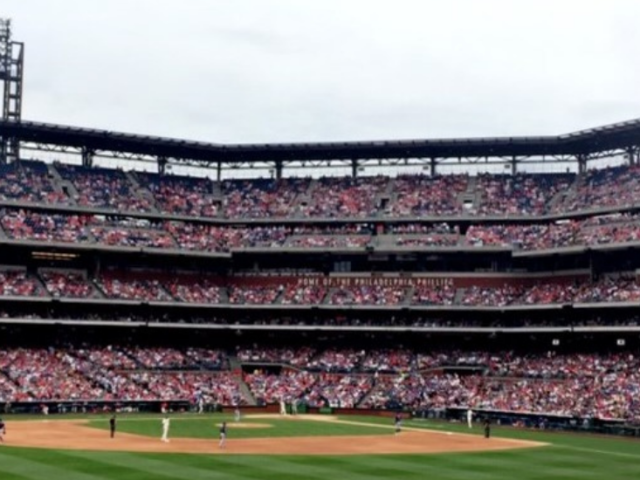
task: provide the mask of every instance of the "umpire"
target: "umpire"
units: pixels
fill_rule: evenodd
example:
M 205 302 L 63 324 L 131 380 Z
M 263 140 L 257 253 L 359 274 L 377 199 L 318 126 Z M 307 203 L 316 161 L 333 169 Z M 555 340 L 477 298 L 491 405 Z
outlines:
M 484 420 L 484 435 L 486 439 L 490 438 L 491 432 L 491 425 L 489 417 Z
M 110 429 L 110 437 L 113 438 L 114 438 L 116 430 L 116 416 L 117 415 L 113 414 L 109 421 Z

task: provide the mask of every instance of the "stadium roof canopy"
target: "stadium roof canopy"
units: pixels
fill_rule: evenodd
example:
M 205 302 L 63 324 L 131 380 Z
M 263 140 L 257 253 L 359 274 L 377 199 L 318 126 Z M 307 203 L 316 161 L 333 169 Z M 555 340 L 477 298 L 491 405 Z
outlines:
M 140 155 L 179 160 L 194 160 L 200 163 L 223 163 L 307 160 L 340 160 L 422 158 L 452 159 L 501 157 L 558 156 L 588 159 L 606 151 L 632 151 L 637 153 L 640 142 L 640 119 L 628 121 L 557 136 L 433 139 L 300 143 L 249 144 L 220 144 L 124 133 L 27 121 L 18 122 L 0 119 L 0 136 L 35 145 L 43 145 L 82 149 L 93 152 L 119 152 L 123 154 Z

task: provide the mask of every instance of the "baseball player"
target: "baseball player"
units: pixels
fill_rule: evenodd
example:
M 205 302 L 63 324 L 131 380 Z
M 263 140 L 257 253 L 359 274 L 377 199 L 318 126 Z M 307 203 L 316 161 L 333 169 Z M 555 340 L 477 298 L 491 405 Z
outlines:
M 467 418 L 468 428 L 471 429 L 473 428 L 473 411 L 470 407 L 467 411 Z
M 169 441 L 168 436 L 170 425 L 170 420 L 169 418 L 165 416 L 162 420 L 162 434 L 161 441 L 168 443 Z
M 236 423 L 240 422 L 241 418 L 241 413 L 239 407 L 236 406 L 235 410 L 234 411 L 234 419 Z
M 110 437 L 113 439 L 115 437 L 116 427 L 116 416 L 117 415 L 113 414 L 109 421 L 110 429 Z
M 226 442 L 227 430 L 227 426 L 226 422 L 223 422 L 220 427 L 220 435 L 219 448 L 225 448 Z
M 283 397 L 280 400 L 280 415 L 285 415 L 287 414 L 286 409 L 286 404 Z
M 395 434 L 398 435 L 401 431 L 401 429 L 402 417 L 400 413 L 397 413 L 394 418 Z
M 298 411 L 297 412 L 298 400 L 297 398 L 293 398 L 291 404 L 291 411 L 292 415 L 297 415 Z
M 484 432 L 485 438 L 489 439 L 491 434 L 491 423 L 489 418 L 487 417 L 484 422 Z
M 6 426 L 3 420 L 0 417 L 0 442 L 4 442 L 4 437 L 6 434 Z

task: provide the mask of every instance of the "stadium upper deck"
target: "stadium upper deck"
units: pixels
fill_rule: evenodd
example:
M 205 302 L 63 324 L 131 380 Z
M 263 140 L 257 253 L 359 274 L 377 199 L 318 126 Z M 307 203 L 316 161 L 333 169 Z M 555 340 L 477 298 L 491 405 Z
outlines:
M 0 201 L 68 207 L 90 208 L 123 214 L 159 214 L 239 221 L 273 219 L 316 220 L 323 219 L 374 220 L 458 218 L 483 219 L 489 217 L 537 217 L 551 215 L 569 216 L 576 213 L 593 213 L 602 209 L 615 210 L 632 208 L 640 204 L 639 166 L 626 166 L 590 171 L 583 176 L 559 174 L 482 175 L 475 177 L 465 175 L 377 177 L 353 178 L 349 177 L 239 180 L 214 182 L 207 179 L 129 172 L 115 170 L 23 161 L 0 167 Z

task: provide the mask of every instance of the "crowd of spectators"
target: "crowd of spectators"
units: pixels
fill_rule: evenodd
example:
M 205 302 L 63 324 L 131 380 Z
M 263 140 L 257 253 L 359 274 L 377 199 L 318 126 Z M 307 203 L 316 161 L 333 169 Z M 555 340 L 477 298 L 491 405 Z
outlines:
M 69 204 L 71 201 L 54 182 L 50 176 L 46 164 L 39 162 L 22 161 L 19 163 L 14 162 L 10 164 L 0 165 L 0 200 L 46 204 L 48 205 L 61 204 Z
M 317 379 L 302 396 L 301 400 L 308 405 L 312 407 L 355 408 L 370 390 L 373 384 L 373 379 L 367 375 L 344 375 L 329 373 L 322 373 L 317 375 Z
M 355 371 L 366 353 L 364 350 L 346 349 L 339 349 L 335 348 L 322 351 L 310 359 L 307 365 L 308 370 L 312 370 L 326 372 L 350 372 Z
M 466 244 L 478 247 L 493 246 L 510 247 L 526 250 L 536 250 L 566 247 L 581 244 L 580 229 L 580 223 L 575 221 L 569 221 L 560 223 L 527 225 L 509 224 L 487 225 L 471 225 L 466 233 Z
M 473 286 L 465 289 L 461 299 L 461 305 L 500 307 L 508 305 L 521 296 L 523 288 L 519 286 L 515 286 L 505 285 L 505 286 L 494 288 L 489 287 Z
M 136 361 L 145 369 L 157 369 L 176 370 L 194 366 L 194 360 L 187 356 L 185 352 L 172 348 L 124 348 L 123 352 Z
M 231 405 L 246 404 L 250 399 L 243 395 L 240 385 L 243 379 L 259 404 L 302 402 L 310 406 L 435 409 L 458 408 L 620 419 L 636 417 L 640 412 L 640 355 L 631 349 L 608 353 L 565 353 L 547 352 L 523 354 L 512 351 L 446 351 L 422 352 L 401 349 L 363 350 L 336 348 L 317 350 L 309 348 L 240 348 L 235 352 L 242 363 L 289 364 L 298 369 L 283 368 L 280 372 L 257 369 L 243 375 L 242 379 L 226 369 L 224 351 L 204 348 L 96 347 L 82 345 L 76 348 L 3 348 L 0 352 L 0 394 L 5 401 L 170 400 L 192 400 L 201 396 L 208 403 Z
M 417 175 L 415 176 L 398 176 L 393 183 L 395 199 L 387 210 L 386 215 L 394 217 L 452 216 L 462 213 L 462 206 L 457 197 L 467 189 L 468 177 L 463 175 L 433 176 L 435 177 Z
M 434 376 L 427 380 L 423 375 L 412 374 L 410 375 L 390 375 L 378 376 L 375 381 L 375 385 L 367 397 L 360 406 L 364 408 L 401 408 L 405 406 L 410 406 L 414 407 L 419 405 L 428 382 L 433 382 Z
M 46 288 L 50 295 L 57 298 L 87 298 L 93 296 L 95 291 L 92 285 L 81 272 L 63 271 L 41 271 L 39 275 L 44 282 Z
M 563 282 L 559 283 L 537 283 L 524 289 L 521 295 L 515 298 L 519 304 L 528 305 L 555 304 L 566 304 L 575 301 L 575 285 L 572 283 Z
M 303 178 L 289 178 L 279 180 L 260 179 L 256 180 L 232 180 L 223 182 L 222 189 L 224 196 L 224 213 L 227 218 L 269 218 L 290 217 L 296 214 L 296 200 L 298 196 L 306 193 L 311 180 Z
M 104 389 L 98 386 L 82 373 L 85 362 L 63 350 L 45 349 L 20 349 L 9 349 L 3 352 L 3 372 L 14 384 L 14 397 L 6 400 L 19 401 L 50 400 L 73 400 L 104 399 L 106 393 Z
M 604 278 L 594 283 L 577 287 L 574 299 L 575 303 L 625 302 L 637 302 L 640 298 L 640 285 L 636 278 Z
M 184 177 L 169 175 L 162 176 L 148 173 L 137 173 L 138 181 L 152 193 L 159 211 L 173 215 L 181 215 L 197 217 L 217 217 L 220 210 L 220 198 L 215 197 L 212 183 L 209 179 Z
M 206 372 L 173 372 L 140 371 L 136 372 L 127 372 L 126 376 L 136 384 L 142 387 L 147 393 L 148 399 L 161 400 L 174 400 L 193 401 L 193 399 L 201 396 L 204 402 L 210 404 L 233 405 L 246 404 L 246 400 L 241 393 L 238 380 L 235 376 L 227 372 L 216 373 Z
M 299 248 L 364 248 L 371 240 L 371 236 L 367 235 L 359 235 L 355 236 L 347 235 L 310 235 L 308 236 L 298 236 L 290 237 L 286 243 L 286 247 Z
M 423 286 L 414 287 L 412 303 L 417 305 L 434 306 L 449 306 L 454 304 L 457 289 L 450 285 L 444 285 L 439 287 Z
M 111 346 L 103 347 L 96 347 L 82 346 L 74 350 L 74 355 L 81 359 L 86 360 L 94 364 L 97 368 L 101 368 L 121 370 L 134 370 L 138 365 L 132 356 L 120 349 Z
M 113 247 L 161 248 L 176 248 L 177 246 L 172 235 L 160 226 L 149 225 L 142 228 L 136 224 L 140 221 L 120 221 L 118 222 L 110 222 L 118 225 L 109 227 L 98 225 L 90 227 L 91 233 L 98 243 Z
M 140 194 L 121 170 L 81 167 L 62 164 L 57 164 L 56 168 L 62 177 L 73 184 L 77 193 L 76 203 L 81 206 L 104 208 L 121 212 L 149 212 L 154 210 L 152 202 Z
M 197 278 L 193 276 L 179 276 L 170 281 L 164 282 L 165 289 L 172 295 L 175 300 L 188 303 L 216 304 L 221 303 L 221 289 L 217 281 L 204 277 Z
M 258 305 L 273 304 L 284 290 L 284 286 L 275 287 L 257 286 L 233 286 L 228 287 L 228 296 L 230 304 L 241 304 Z
M 96 279 L 97 284 L 108 299 L 109 298 L 123 300 L 148 301 L 171 301 L 170 295 L 163 287 L 160 281 L 152 278 L 146 275 L 138 275 L 115 272 L 109 272 L 99 275 Z
M 308 365 L 311 359 L 316 353 L 315 349 L 308 347 L 286 348 L 266 348 L 255 345 L 251 348 L 240 348 L 236 351 L 236 355 L 239 360 L 243 362 L 250 363 L 277 364 L 286 364 L 298 367 L 302 367 Z
M 306 285 L 288 281 L 261 285 L 237 282 L 226 285 L 221 278 L 184 273 L 170 275 L 156 271 L 125 271 L 107 270 L 91 279 L 83 271 L 41 270 L 37 276 L 24 270 L 8 268 L 0 271 L 0 296 L 51 296 L 57 298 L 101 298 L 103 294 L 106 299 L 214 304 L 227 303 L 235 305 L 280 305 L 392 306 L 404 304 L 420 306 L 469 306 L 502 307 L 512 305 L 538 305 L 584 303 L 629 302 L 640 301 L 640 281 L 632 274 L 605 276 L 591 280 L 585 277 L 531 280 L 522 279 L 517 282 L 492 286 L 474 285 L 458 289 L 452 284 L 407 286 L 359 285 L 328 288 L 318 285 Z M 45 287 L 41 288 L 38 275 Z
M 351 287 L 340 287 L 333 290 L 328 299 L 328 303 L 334 305 L 376 305 L 380 306 L 391 305 L 397 305 L 401 303 L 405 300 L 407 292 L 407 288 L 397 287 L 375 286 L 355 286 Z
M 395 350 L 391 349 L 385 349 L 383 350 L 369 350 L 362 358 L 360 362 L 359 369 L 366 372 L 396 372 L 403 371 L 415 365 L 416 359 L 411 351 L 400 349 Z
M 17 240 L 31 240 L 47 242 L 72 243 L 86 243 L 94 241 L 87 227 L 91 217 L 83 215 L 68 215 L 48 213 L 43 213 L 36 211 L 29 210 L 1 209 L 1 227 L 9 238 Z
M 396 245 L 402 247 L 454 247 L 459 244 L 459 239 L 457 236 L 447 235 L 415 235 L 411 236 L 396 236 Z
M 219 372 L 225 356 L 221 350 L 192 348 L 181 351 L 169 348 L 126 348 L 82 346 L 78 348 L 11 348 L 0 351 L 0 393 L 6 401 L 109 400 L 190 400 L 199 392 L 208 403 L 230 404 L 243 401 L 237 378 L 227 371 Z
M 165 227 L 170 234 L 175 238 L 179 248 L 193 251 L 216 252 L 228 252 L 232 249 L 237 248 L 270 247 L 278 247 L 284 245 L 285 241 L 289 234 L 290 229 L 282 226 L 227 227 L 212 225 L 193 224 L 184 222 L 168 222 Z
M 640 166 L 634 165 L 602 169 L 588 171 L 585 177 L 578 180 L 575 190 L 575 194 L 562 203 L 556 206 L 555 212 L 568 212 L 606 207 L 633 206 L 640 200 L 640 180 L 637 176 L 640 172 Z
M 153 212 L 211 218 L 218 217 L 245 219 L 295 217 L 299 215 L 305 218 L 359 218 L 381 216 L 393 217 L 475 215 L 525 216 L 578 211 L 601 207 L 626 207 L 635 205 L 640 199 L 640 182 L 637 178 L 640 167 L 635 165 L 591 170 L 581 177 L 570 174 L 554 174 L 478 175 L 473 189 L 468 175 L 401 175 L 395 178 L 382 176 L 368 177 L 333 177 L 314 180 L 306 178 L 227 180 L 218 184 L 208 179 L 144 173 L 127 174 L 120 170 L 84 167 L 57 163 L 51 166 L 35 161 L 22 161 L 0 167 L 0 200 L 96 207 L 122 212 Z M 466 208 L 460 198 L 465 192 L 480 199 L 473 208 Z M 56 174 L 73 185 L 76 193 L 66 192 Z
M 362 327 L 364 333 L 368 327 L 412 327 L 424 329 L 457 329 L 463 331 L 469 328 L 501 329 L 536 328 L 546 328 L 553 327 L 563 329 L 571 327 L 578 331 L 582 328 L 599 327 L 640 327 L 640 317 L 629 312 L 604 315 L 601 311 L 584 309 L 579 316 L 549 315 L 534 315 L 523 312 L 519 316 L 486 315 L 478 316 L 476 312 L 470 310 L 465 317 L 459 318 L 407 315 L 396 312 L 389 316 L 368 315 L 363 312 L 356 316 L 352 314 L 348 316 L 339 311 L 334 315 L 313 316 L 284 314 L 276 312 L 259 312 L 255 310 L 245 316 L 234 315 L 232 320 L 226 315 L 207 315 L 187 313 L 177 310 L 161 314 L 153 313 L 116 313 L 100 310 L 89 313 L 82 311 L 72 313 L 67 310 L 59 311 L 52 309 L 44 313 L 31 311 L 25 312 L 22 308 L 18 310 L 8 309 L 0 310 L 0 319 L 32 320 L 68 320 L 110 321 L 150 323 L 206 324 L 227 325 L 231 323 L 235 325 L 308 326 L 313 325 L 339 327 Z
M 298 248 L 363 248 L 372 243 L 383 245 L 389 243 L 404 247 L 454 247 L 461 244 L 470 247 L 503 247 L 521 250 L 534 250 L 580 246 L 593 246 L 640 241 L 640 215 L 622 215 L 615 219 L 601 220 L 598 216 L 589 219 L 537 224 L 474 224 L 468 227 L 464 235 L 460 234 L 457 227 L 449 228 L 439 225 L 426 225 L 388 226 L 386 234 L 380 230 L 375 236 L 370 228 L 353 225 L 341 227 L 329 226 L 286 226 L 278 225 L 224 226 L 175 221 L 160 222 L 133 218 L 51 213 L 20 209 L 4 208 L 1 213 L 0 226 L 8 239 L 81 244 L 101 244 L 113 247 L 177 249 L 199 252 L 228 252 L 233 249 L 293 247 Z
M 258 405 L 278 404 L 281 400 L 287 403 L 292 403 L 300 399 L 309 388 L 316 383 L 317 376 L 306 371 L 298 371 L 286 369 L 279 374 L 270 373 L 259 370 L 244 375 L 244 379 L 250 390 Z
M 290 284 L 285 287 L 281 300 L 281 304 L 286 305 L 314 305 L 322 303 L 324 300 L 327 292 L 326 288 L 318 286 L 300 286 L 296 284 Z
M 304 218 L 363 218 L 375 216 L 380 209 L 379 196 L 387 189 L 390 179 L 382 176 L 358 178 L 347 177 L 320 178 L 311 192 L 311 201 L 307 204 L 303 204 L 299 207 Z
M 580 235 L 581 243 L 587 245 L 603 245 L 615 243 L 630 243 L 640 241 L 640 224 L 635 223 L 633 224 L 617 224 L 603 225 L 584 229 Z
M 0 272 L 0 296 L 13 296 L 17 297 L 36 296 L 44 296 L 46 294 L 40 286 L 35 278 L 29 275 L 26 271 L 20 270 L 5 270 Z
M 478 176 L 477 187 L 482 194 L 482 199 L 477 209 L 477 214 L 482 215 L 518 216 L 541 215 L 547 213 L 548 206 L 558 193 L 566 191 L 575 181 L 575 176 L 568 174 L 527 174 L 505 175 L 485 175 Z
M 385 230 L 387 234 L 405 234 L 412 235 L 417 234 L 440 235 L 460 235 L 460 228 L 456 225 L 451 225 L 445 222 L 445 223 L 424 224 L 416 223 L 406 223 L 388 224 Z
M 635 277 L 605 277 L 592 281 L 585 280 L 572 282 L 539 282 L 532 285 L 506 285 L 498 287 L 483 287 L 475 286 L 464 289 L 461 301 L 462 305 L 475 306 L 539 305 L 545 304 L 590 303 L 613 302 L 634 302 L 640 300 L 640 284 Z

